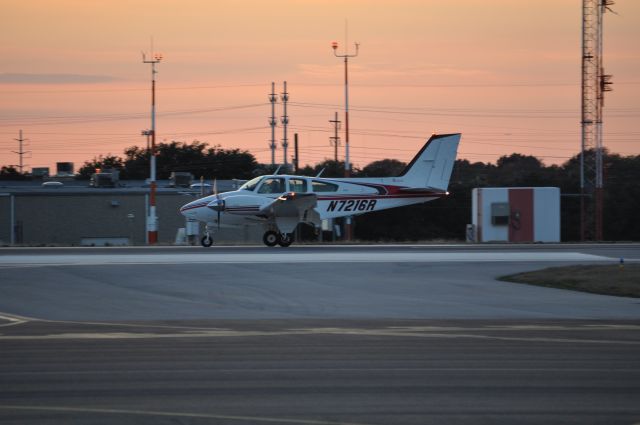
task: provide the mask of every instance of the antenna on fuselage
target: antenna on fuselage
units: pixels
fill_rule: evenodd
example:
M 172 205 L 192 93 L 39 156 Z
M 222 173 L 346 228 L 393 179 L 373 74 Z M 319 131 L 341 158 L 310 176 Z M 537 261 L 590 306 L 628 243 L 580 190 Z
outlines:
M 321 169 L 320 172 L 314 177 L 318 177 L 317 178 L 321 176 L 322 175 L 326 168 L 327 167 L 323 168 L 322 167 L 322 171 Z
M 274 175 L 278 175 L 279 172 L 282 166 L 282 164 L 280 164 L 277 168 L 274 173 Z

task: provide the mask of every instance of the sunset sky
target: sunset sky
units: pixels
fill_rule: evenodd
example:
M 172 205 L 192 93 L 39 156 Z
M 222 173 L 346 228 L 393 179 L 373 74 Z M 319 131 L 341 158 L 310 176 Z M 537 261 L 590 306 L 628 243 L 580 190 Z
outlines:
M 202 141 L 212 145 L 250 150 L 260 162 L 270 162 L 269 91 L 274 80 L 278 94 L 287 80 L 290 101 L 288 107 L 290 140 L 299 133 L 301 164 L 313 164 L 333 157 L 331 120 L 337 110 L 344 119 L 343 62 L 333 55 L 330 42 L 337 40 L 343 53 L 347 20 L 350 52 L 355 41 L 361 43 L 359 56 L 350 62 L 350 115 L 352 163 L 359 168 L 377 159 L 392 158 L 408 161 L 432 133 L 462 132 L 459 158 L 494 163 L 499 156 L 515 152 L 538 156 L 547 164 L 561 163 L 580 151 L 581 0 L 463 0 L 451 1 L 417 0 L 340 1 L 326 0 L 223 1 L 217 0 L 148 1 L 92 0 L 0 0 L 0 165 L 18 164 L 18 131 L 24 131 L 27 168 L 55 165 L 56 161 L 73 161 L 77 170 L 85 161 L 102 154 L 123 155 L 124 147 L 147 144 L 140 132 L 150 126 L 150 66 L 142 63 L 141 51 L 149 52 L 152 35 L 155 49 L 164 55 L 157 74 L 157 141 Z M 614 90 L 605 97 L 604 144 L 610 151 L 626 155 L 640 155 L 640 0 L 617 0 L 613 12 L 605 14 L 605 72 L 613 74 Z M 275 135 L 280 146 L 283 131 L 280 125 Z M 279 146 L 275 159 L 282 162 L 282 150 Z M 282 116 L 282 103 L 277 103 L 276 114 Z

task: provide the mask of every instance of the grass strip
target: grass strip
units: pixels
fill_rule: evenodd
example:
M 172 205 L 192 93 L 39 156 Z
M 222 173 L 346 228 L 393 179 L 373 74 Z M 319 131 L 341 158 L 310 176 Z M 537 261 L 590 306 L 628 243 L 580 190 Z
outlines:
M 498 280 L 509 282 L 519 283 L 600 294 L 616 296 L 640 298 L 640 264 L 625 264 L 624 266 L 616 265 L 582 265 L 548 268 L 536 271 L 521 273 L 499 277 Z

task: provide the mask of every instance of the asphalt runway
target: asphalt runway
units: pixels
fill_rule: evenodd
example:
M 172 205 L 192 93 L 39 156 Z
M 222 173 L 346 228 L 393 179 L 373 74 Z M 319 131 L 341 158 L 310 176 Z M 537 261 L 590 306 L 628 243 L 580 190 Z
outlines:
M 612 264 L 623 258 L 628 262 L 640 260 L 640 245 L 523 245 L 519 246 L 449 245 L 438 246 L 410 245 L 382 246 L 302 246 L 285 249 L 261 247 L 218 247 L 206 249 L 198 247 L 9 249 L 0 251 L 0 271 L 3 283 L 0 287 L 0 312 L 41 319 L 91 321 L 234 319 L 471 319 L 640 319 L 637 300 L 498 282 L 495 277 L 517 272 L 567 264 Z
M 259 247 L 174 248 L 42 248 L 0 249 L 0 422 L 11 424 L 262 424 L 549 424 L 640 424 L 640 301 L 498 282 L 495 276 L 563 264 L 601 264 L 640 261 L 639 245 L 613 245 L 433 246 L 417 245 L 265 248 Z

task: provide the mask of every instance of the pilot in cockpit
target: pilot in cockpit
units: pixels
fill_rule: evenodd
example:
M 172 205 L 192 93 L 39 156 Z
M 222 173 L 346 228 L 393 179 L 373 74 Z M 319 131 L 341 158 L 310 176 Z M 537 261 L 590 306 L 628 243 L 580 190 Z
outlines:
M 282 187 L 282 183 L 280 179 L 270 179 L 272 180 L 267 180 L 263 185 L 260 190 L 261 193 L 273 193 L 278 194 L 284 192 L 283 188 Z

